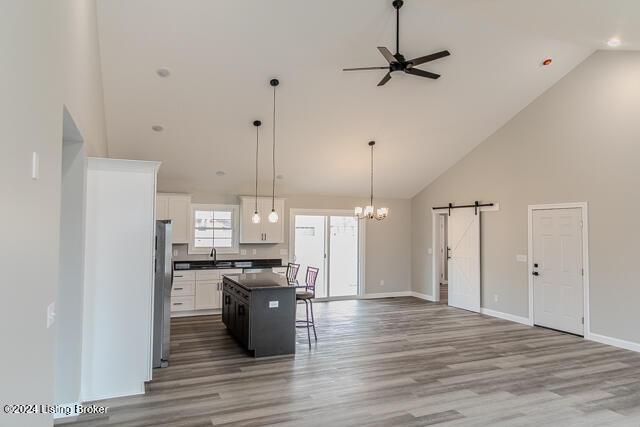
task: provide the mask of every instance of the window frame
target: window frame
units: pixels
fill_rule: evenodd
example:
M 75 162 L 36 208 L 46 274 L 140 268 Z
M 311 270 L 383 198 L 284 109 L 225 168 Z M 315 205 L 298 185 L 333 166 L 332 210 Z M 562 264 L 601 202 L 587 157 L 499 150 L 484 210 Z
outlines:
M 189 224 L 190 230 L 189 234 L 190 236 L 188 246 L 188 254 L 208 254 L 211 252 L 211 248 L 201 248 L 195 247 L 195 211 L 222 211 L 231 212 L 232 220 L 232 246 L 228 248 L 217 247 L 216 249 L 218 254 L 235 254 L 239 253 L 239 205 L 219 204 L 191 204 Z

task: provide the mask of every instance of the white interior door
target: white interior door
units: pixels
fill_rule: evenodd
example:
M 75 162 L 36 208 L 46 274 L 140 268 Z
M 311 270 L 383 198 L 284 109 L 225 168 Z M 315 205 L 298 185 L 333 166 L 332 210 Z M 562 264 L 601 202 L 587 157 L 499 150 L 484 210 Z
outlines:
M 584 310 L 582 235 L 582 212 L 579 207 L 569 209 L 543 209 L 533 211 L 532 225 L 533 251 L 532 260 L 533 264 L 534 324 L 581 335 L 585 335 L 583 322 Z
M 448 284 L 449 290 L 448 305 L 476 312 L 480 312 L 480 212 L 476 215 L 474 209 L 470 208 L 453 209 L 448 219 Z

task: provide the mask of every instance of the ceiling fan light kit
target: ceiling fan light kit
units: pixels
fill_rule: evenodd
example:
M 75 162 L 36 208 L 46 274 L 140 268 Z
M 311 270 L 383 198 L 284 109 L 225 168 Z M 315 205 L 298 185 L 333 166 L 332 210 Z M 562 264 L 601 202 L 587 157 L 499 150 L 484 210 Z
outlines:
M 400 10 L 404 4 L 404 0 L 394 0 L 392 4 L 396 11 L 396 53 L 392 54 L 387 47 L 378 47 L 379 51 L 388 62 L 388 66 L 373 67 L 351 68 L 342 69 L 345 71 L 382 70 L 389 70 L 378 84 L 378 86 L 384 86 L 392 77 L 392 73 L 401 72 L 415 76 L 433 79 L 438 79 L 441 75 L 413 67 L 451 55 L 447 49 L 439 52 L 408 60 L 400 52 L 399 42 L 400 24 L 400 20 L 399 16 Z

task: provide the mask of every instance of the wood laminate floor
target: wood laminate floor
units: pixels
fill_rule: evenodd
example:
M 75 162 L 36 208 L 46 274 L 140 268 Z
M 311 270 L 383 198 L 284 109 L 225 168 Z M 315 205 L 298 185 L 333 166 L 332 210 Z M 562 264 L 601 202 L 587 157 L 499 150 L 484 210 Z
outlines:
M 408 297 L 403 298 L 315 303 L 319 342 L 309 351 L 305 331 L 299 330 L 296 356 L 255 360 L 246 356 L 228 335 L 218 316 L 180 318 L 172 320 L 172 346 L 171 367 L 157 371 L 144 396 L 106 400 L 99 403 L 110 407 L 108 416 L 82 419 L 69 425 L 84 426 L 118 425 L 123 426 L 248 426 L 271 425 L 294 426 L 601 426 L 640 426 L 640 354 L 584 340 L 578 337 L 540 328 L 534 328 Z

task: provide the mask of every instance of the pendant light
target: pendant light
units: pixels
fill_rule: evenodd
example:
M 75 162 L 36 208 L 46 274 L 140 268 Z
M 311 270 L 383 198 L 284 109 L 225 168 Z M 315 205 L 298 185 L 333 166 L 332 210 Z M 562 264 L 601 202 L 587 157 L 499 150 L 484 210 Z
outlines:
M 258 167 L 259 145 L 259 128 L 261 125 L 261 120 L 256 120 L 252 123 L 256 128 L 256 156 L 255 161 L 256 159 L 255 166 L 255 206 L 254 213 L 251 219 L 254 224 L 258 224 L 262 221 L 258 210 Z
M 373 202 L 373 169 L 374 165 L 373 158 L 373 149 L 376 141 L 370 141 L 368 144 L 371 150 L 371 170 L 370 201 L 370 205 L 363 208 L 361 207 L 356 207 L 354 210 L 354 215 L 359 219 L 371 219 L 382 220 L 386 218 L 388 214 L 388 208 L 382 207 L 375 209 Z
M 273 136 L 272 159 L 272 170 L 273 174 L 272 181 L 272 209 L 268 217 L 269 223 L 277 223 L 279 218 L 277 213 L 275 209 L 275 190 L 276 172 L 275 157 L 276 135 L 276 88 L 279 84 L 278 78 L 270 80 L 270 84 L 273 88 Z

